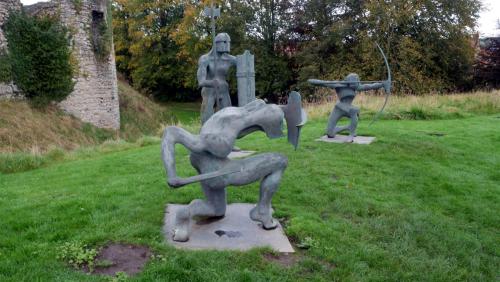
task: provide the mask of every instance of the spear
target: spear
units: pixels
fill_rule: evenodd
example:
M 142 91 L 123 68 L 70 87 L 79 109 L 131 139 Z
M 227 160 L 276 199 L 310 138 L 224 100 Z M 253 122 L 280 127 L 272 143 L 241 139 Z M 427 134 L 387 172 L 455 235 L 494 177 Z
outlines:
M 215 8 L 214 1 L 215 0 L 211 0 L 211 3 L 210 8 L 205 8 L 204 12 L 206 16 L 210 16 L 211 20 L 211 26 L 213 47 L 214 65 L 214 74 L 215 72 L 214 79 L 216 75 L 217 65 L 216 44 L 215 40 L 216 36 L 215 17 L 220 17 L 220 10 L 219 8 Z M 215 92 L 216 104 L 218 110 L 220 107 L 220 99 L 219 95 L 218 90 L 217 88 L 214 89 Z

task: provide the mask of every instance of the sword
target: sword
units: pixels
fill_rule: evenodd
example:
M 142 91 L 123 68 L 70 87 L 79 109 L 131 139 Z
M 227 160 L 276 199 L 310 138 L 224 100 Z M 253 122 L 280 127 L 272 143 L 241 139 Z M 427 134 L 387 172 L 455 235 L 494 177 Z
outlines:
M 172 178 L 167 181 L 168 185 L 173 188 L 179 188 L 186 185 L 197 182 L 199 182 L 226 175 L 239 172 L 241 172 L 244 170 L 241 168 L 235 167 L 231 167 L 229 168 L 228 168 L 212 172 L 201 174 L 194 176 L 183 178 L 178 177 Z

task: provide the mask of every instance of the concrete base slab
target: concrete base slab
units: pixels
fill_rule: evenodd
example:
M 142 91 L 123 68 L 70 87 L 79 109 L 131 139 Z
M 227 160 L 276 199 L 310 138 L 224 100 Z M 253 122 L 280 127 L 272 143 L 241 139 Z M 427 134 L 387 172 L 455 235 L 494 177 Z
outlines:
M 173 234 L 176 212 L 186 205 L 168 204 L 166 208 L 163 231 L 167 242 L 178 248 L 197 250 L 205 249 L 220 250 L 238 250 L 243 251 L 258 247 L 263 247 L 267 246 L 279 252 L 288 253 L 295 252 L 279 223 L 277 229 L 269 230 L 264 230 L 260 223 L 251 220 L 249 216 L 249 211 L 256 205 L 250 204 L 236 203 L 227 205 L 226 216 L 219 219 L 201 219 L 197 221 L 192 220 L 190 239 L 186 242 L 179 242 L 173 241 Z
M 236 159 L 246 157 L 251 155 L 257 152 L 255 151 L 248 151 L 243 150 L 239 151 L 233 151 L 229 154 L 228 158 L 231 159 Z
M 337 134 L 334 138 L 330 138 L 326 135 L 325 135 L 320 138 L 315 140 L 318 141 L 332 143 L 352 143 L 348 140 L 348 136 L 345 135 L 341 135 Z M 358 144 L 371 144 L 376 138 L 377 137 L 357 136 L 356 136 L 352 142 L 353 143 Z

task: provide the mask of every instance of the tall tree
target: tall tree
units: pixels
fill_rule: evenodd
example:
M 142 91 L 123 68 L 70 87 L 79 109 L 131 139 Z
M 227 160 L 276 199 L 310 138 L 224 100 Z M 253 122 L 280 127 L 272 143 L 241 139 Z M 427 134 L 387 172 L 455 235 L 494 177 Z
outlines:
M 178 46 L 171 38 L 170 34 L 182 17 L 184 7 L 180 1 L 174 0 L 163 0 L 159 1 L 151 0 L 142 1 L 136 0 L 115 0 L 114 7 L 115 19 L 114 31 L 116 35 L 118 69 L 124 70 L 128 73 L 135 87 L 153 95 L 159 99 L 164 99 L 176 97 L 182 97 L 182 93 L 186 91 L 182 83 L 184 62 L 177 60 Z
M 303 44 L 299 55 L 302 60 L 299 71 L 301 81 L 312 75 L 327 78 L 341 78 L 351 71 L 357 72 L 366 79 L 378 79 L 383 71 L 383 64 L 373 44 L 377 40 L 386 52 L 393 71 L 397 90 L 418 94 L 433 91 L 445 91 L 466 88 L 470 80 L 473 51 L 470 42 L 471 33 L 474 28 L 480 7 L 479 0 L 404 0 L 366 1 L 308 0 L 304 6 L 304 17 L 298 22 L 301 27 L 296 29 L 305 33 L 302 37 L 312 39 Z
M 275 99 L 289 88 L 292 81 L 292 74 L 288 64 L 288 59 L 285 55 L 283 47 L 286 39 L 286 25 L 291 20 L 290 9 L 290 2 L 282 0 L 248 0 L 244 1 L 227 0 L 215 2 L 222 10 L 221 17 L 217 21 L 217 32 L 227 32 L 231 38 L 232 49 L 231 53 L 236 54 L 240 53 L 247 49 L 256 55 L 256 91 L 258 96 Z M 185 8 L 184 17 L 172 34 L 174 39 L 181 48 L 179 56 L 190 62 L 192 66 L 190 72 L 194 74 L 197 60 L 200 55 L 209 51 L 211 47 L 209 23 L 208 19 L 204 17 L 202 12 L 204 8 L 210 5 L 210 1 L 191 2 L 187 1 Z M 192 87 L 196 85 L 195 77 L 188 79 L 185 84 Z M 234 85 L 234 78 L 230 82 Z M 236 87 L 232 87 L 233 92 Z
M 217 32 L 227 32 L 232 38 L 232 54 L 239 54 L 246 48 L 256 55 L 256 95 L 276 101 L 291 89 L 298 89 L 306 96 L 315 94 L 315 90 L 306 83 L 308 78 L 341 79 L 350 72 L 358 72 L 364 79 L 373 80 L 385 79 L 385 65 L 374 43 L 379 42 L 387 55 L 393 72 L 396 91 L 418 94 L 433 91 L 461 90 L 470 86 L 473 54 L 470 39 L 481 6 L 479 0 L 213 0 L 222 10 L 221 16 L 217 21 Z M 210 20 L 203 16 L 203 10 L 212 0 L 145 0 L 115 0 L 115 38 L 118 68 L 132 79 L 135 86 L 161 97 L 199 97 L 196 79 L 197 59 L 211 49 Z M 235 91 L 235 80 L 231 79 L 233 95 Z
M 477 85 L 481 87 L 492 87 L 496 88 L 500 86 L 500 37 L 493 37 L 489 38 L 480 39 L 479 47 L 480 49 L 477 55 L 476 60 L 474 66 L 474 79 Z

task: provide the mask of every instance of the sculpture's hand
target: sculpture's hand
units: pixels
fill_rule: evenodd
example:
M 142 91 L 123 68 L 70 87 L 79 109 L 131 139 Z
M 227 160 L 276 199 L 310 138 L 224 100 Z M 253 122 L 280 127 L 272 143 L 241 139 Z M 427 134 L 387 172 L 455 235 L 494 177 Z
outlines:
M 217 79 L 213 79 L 212 82 L 212 86 L 217 92 L 220 87 L 220 81 Z
M 176 177 L 171 177 L 173 178 L 169 178 L 167 182 L 170 187 L 173 188 L 179 188 L 187 184 L 180 178 Z

